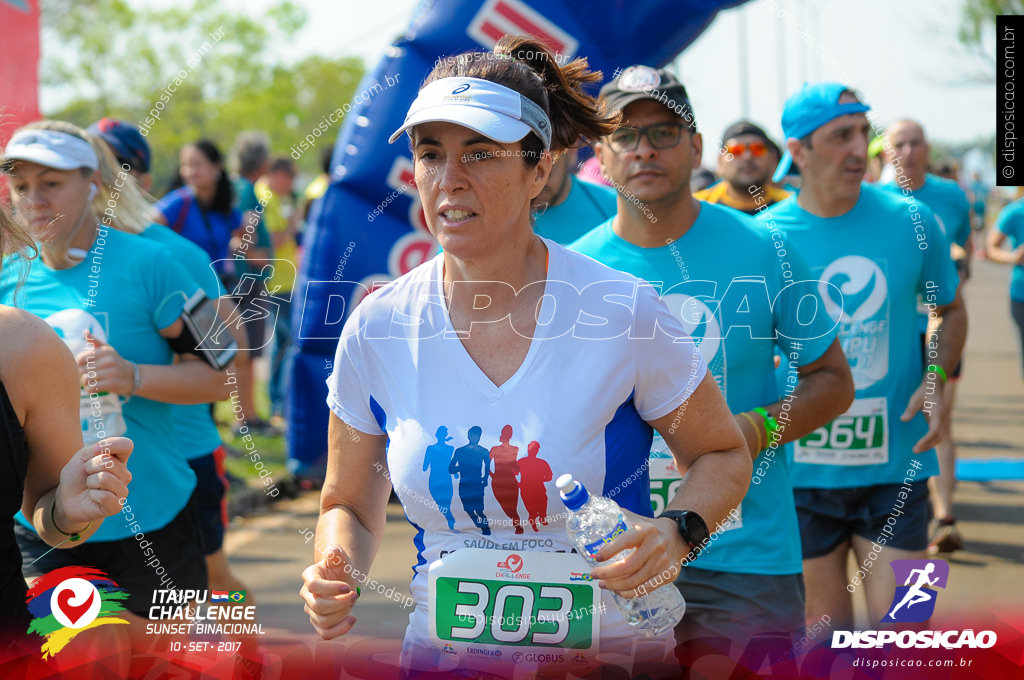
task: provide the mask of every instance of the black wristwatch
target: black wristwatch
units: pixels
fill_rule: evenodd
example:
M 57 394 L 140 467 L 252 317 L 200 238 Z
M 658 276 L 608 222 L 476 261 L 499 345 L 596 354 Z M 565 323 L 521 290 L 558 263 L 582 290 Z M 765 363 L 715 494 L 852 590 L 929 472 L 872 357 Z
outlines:
M 683 566 L 697 556 L 706 544 L 710 536 L 708 528 L 702 517 L 694 511 L 684 510 L 667 510 L 658 517 L 671 519 L 676 523 L 679 534 L 691 549 L 683 561 Z

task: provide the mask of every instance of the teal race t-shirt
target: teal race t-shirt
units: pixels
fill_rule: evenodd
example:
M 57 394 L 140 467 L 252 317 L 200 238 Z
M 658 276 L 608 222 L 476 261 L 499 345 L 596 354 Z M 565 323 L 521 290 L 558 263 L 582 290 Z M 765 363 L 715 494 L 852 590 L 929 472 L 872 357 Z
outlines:
M 198 285 L 210 300 L 215 300 L 227 294 L 214 270 L 211 261 L 203 249 L 187 239 L 175 233 L 168 227 L 153 223 L 141 235 L 165 246 L 187 272 L 192 283 L 188 284 L 194 289 Z M 171 406 L 174 431 L 181 434 L 178 447 L 189 461 L 209 454 L 222 444 L 222 440 L 211 415 L 209 404 L 175 404 Z
M 651 282 L 697 344 L 734 414 L 772 403 L 785 396 L 775 379 L 774 358 L 777 346 L 800 367 L 821 358 L 835 337 L 836 324 L 825 312 L 815 282 L 802 258 L 790 248 L 780 248 L 747 216 L 722 206 L 702 202 L 696 221 L 680 239 L 659 248 L 643 248 L 616 235 L 609 219 L 569 247 L 603 263 Z M 802 572 L 801 545 L 785 449 L 762 451 L 753 465 L 763 473 L 755 476 L 733 519 L 693 564 L 698 567 L 732 573 L 790 574 Z M 663 440 L 656 436 L 651 457 L 652 503 L 657 514 L 674 494 L 679 474 Z
M 782 233 L 807 260 L 831 316 L 839 321 L 839 338 L 850 365 L 856 388 L 855 402 L 845 414 L 795 443 L 792 449 L 794 486 L 804 488 L 841 488 L 900 483 L 908 477 L 922 479 L 939 473 L 934 450 L 914 455 L 911 448 L 927 431 L 927 421 L 921 412 L 905 424 L 899 419 L 923 377 L 921 340 L 917 327 L 918 295 L 926 303 L 941 307 L 954 301 L 958 278 L 949 251 L 949 241 L 928 206 L 919 202 L 910 204 L 882 189 L 862 183 L 859 200 L 847 214 L 831 218 L 818 218 L 800 207 L 795 196 L 773 206 L 757 218 L 770 233 Z M 921 469 L 910 470 L 912 458 L 922 463 Z
M 605 220 L 615 215 L 617 208 L 617 193 L 611 188 L 594 184 L 572 177 L 570 190 L 566 198 L 561 204 L 549 207 L 543 212 L 535 217 L 535 232 L 542 237 L 551 239 L 563 245 L 571 243 Z
M 1007 235 L 1010 245 L 1015 249 L 1024 243 L 1024 199 L 1020 199 L 1004 207 L 1000 213 L 994 228 Z M 1011 275 L 1010 288 L 1010 298 L 1015 301 L 1024 302 L 1024 266 L 1018 264 L 1013 266 Z
M 895 183 L 880 185 L 884 189 L 901 196 L 909 203 L 910 196 L 926 205 L 941 219 L 948 240 L 963 248 L 971 235 L 969 204 L 966 194 L 960 186 L 954 181 L 928 173 L 924 183 L 917 191 L 910 191 L 909 184 L 906 189 Z
M 171 325 L 180 315 L 186 298 L 199 289 L 165 248 L 141 236 L 127 234 L 102 226 L 84 261 L 68 269 L 53 270 L 38 257 L 28 262 L 17 256 L 8 257 L 0 274 L 0 302 L 29 311 L 47 321 L 63 338 L 62 327 L 100 327 L 106 332 L 107 342 L 125 359 L 141 364 L 171 364 L 174 353 L 157 330 Z M 186 506 L 197 480 L 178 446 L 169 404 L 134 396 L 122 400 L 122 412 L 127 427 L 125 435 L 135 443 L 128 465 L 133 476 L 127 499 L 136 520 L 130 525 L 121 514 L 106 518 L 89 542 L 120 540 L 137 533 L 128 528 L 136 523 L 145 533 L 164 527 Z M 14 296 L 24 263 L 29 267 L 23 284 Z M 16 517 L 26 528 L 33 528 L 20 514 Z

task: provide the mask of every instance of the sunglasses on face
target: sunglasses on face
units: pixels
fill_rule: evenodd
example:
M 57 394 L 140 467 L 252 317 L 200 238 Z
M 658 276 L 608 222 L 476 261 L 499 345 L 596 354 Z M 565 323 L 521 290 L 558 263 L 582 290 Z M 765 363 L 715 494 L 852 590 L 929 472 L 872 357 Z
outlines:
M 619 152 L 634 151 L 638 146 L 641 138 L 646 136 L 648 141 L 653 148 L 661 149 L 675 147 L 680 141 L 684 124 L 664 122 L 638 128 L 627 127 L 621 128 L 612 133 L 608 138 L 609 144 L 614 151 Z
M 762 142 L 752 142 L 748 144 L 737 143 L 725 146 L 726 151 L 734 157 L 738 157 L 742 155 L 746 149 L 749 149 L 752 155 L 756 157 L 761 157 L 766 153 L 768 148 L 766 144 Z

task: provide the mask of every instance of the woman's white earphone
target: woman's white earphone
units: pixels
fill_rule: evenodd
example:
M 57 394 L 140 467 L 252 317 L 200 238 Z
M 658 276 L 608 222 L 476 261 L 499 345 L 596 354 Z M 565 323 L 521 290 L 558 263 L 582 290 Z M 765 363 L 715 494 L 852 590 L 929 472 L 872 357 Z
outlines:
M 97 192 L 99 187 L 94 183 L 90 183 L 90 187 L 89 192 L 87 199 L 87 203 L 91 203 Z

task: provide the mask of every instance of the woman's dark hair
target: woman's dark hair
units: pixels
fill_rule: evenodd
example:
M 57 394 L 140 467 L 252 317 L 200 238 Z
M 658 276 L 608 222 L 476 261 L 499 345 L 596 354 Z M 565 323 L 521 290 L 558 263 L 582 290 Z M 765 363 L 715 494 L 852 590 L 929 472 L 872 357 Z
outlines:
M 492 81 L 519 92 L 541 107 L 550 117 L 552 129 L 551 151 L 556 156 L 562 151 L 579 145 L 581 138 L 586 142 L 594 141 L 612 132 L 617 126 L 619 113 L 607 113 L 604 104 L 582 90 L 584 84 L 601 83 L 602 72 L 589 70 L 586 58 L 575 58 L 560 67 L 558 60 L 566 61 L 565 55 L 557 55 L 540 42 L 527 37 L 506 35 L 496 44 L 493 52 L 469 52 L 439 60 L 421 87 L 445 77 L 473 77 Z M 531 132 L 521 140 L 524 160 L 531 167 L 539 162 L 544 144 L 535 133 Z
M 200 151 L 210 162 L 221 166 L 221 171 L 212 203 L 208 206 L 203 206 L 212 211 L 229 215 L 234 206 L 234 192 L 232 183 L 227 173 L 222 154 L 214 142 L 204 138 L 187 145 Z M 184 181 L 180 176 L 180 166 L 168 189 L 173 190 L 184 186 Z

